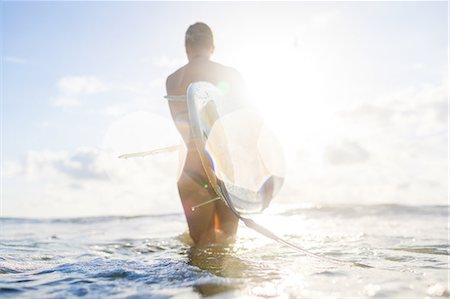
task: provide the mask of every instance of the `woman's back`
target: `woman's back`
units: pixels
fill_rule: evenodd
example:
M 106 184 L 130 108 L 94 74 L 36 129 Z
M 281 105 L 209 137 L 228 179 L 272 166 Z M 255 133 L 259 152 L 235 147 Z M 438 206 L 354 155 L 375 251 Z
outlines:
M 234 69 L 212 61 L 204 57 L 198 57 L 193 59 L 187 64 L 179 69 L 168 77 L 166 82 L 167 94 L 170 96 L 185 96 L 188 85 L 197 81 L 204 81 L 212 83 L 219 87 L 230 96 L 239 96 L 243 91 L 243 81 L 241 75 Z M 180 101 L 170 101 L 169 105 L 172 116 L 179 131 L 189 151 L 193 145 L 190 134 L 190 130 L 186 100 Z

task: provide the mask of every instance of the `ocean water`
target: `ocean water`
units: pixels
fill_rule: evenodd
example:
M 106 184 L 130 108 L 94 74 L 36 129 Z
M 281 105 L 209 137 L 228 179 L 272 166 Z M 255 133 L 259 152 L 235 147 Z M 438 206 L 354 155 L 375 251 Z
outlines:
M 373 268 L 351 267 L 309 257 L 278 244 L 240 225 L 237 241 L 232 247 L 215 245 L 205 248 L 192 248 L 186 241 L 184 214 L 126 217 L 103 217 L 60 219 L 32 219 L 2 218 L 0 240 L 0 298 L 69 298 L 73 297 L 98 298 L 293 298 L 449 298 L 449 253 L 448 206 L 353 205 L 319 206 L 279 205 L 254 218 L 284 238 L 312 252 L 343 260 L 364 263 Z

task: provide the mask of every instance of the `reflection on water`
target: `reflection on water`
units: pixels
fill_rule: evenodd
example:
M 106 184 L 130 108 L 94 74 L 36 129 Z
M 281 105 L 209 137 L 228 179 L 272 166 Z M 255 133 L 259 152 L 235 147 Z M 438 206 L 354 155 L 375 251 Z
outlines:
M 192 265 L 221 277 L 232 278 L 240 278 L 244 272 L 250 268 L 245 262 L 233 254 L 235 254 L 232 245 L 213 245 L 205 248 L 198 248 L 192 247 L 188 252 L 188 264 Z
M 215 295 L 221 293 L 237 290 L 243 287 L 239 280 L 232 278 L 241 278 L 242 275 L 248 268 L 245 262 L 233 255 L 233 248 L 228 246 L 222 246 L 218 245 L 205 248 L 196 248 L 192 247 L 188 252 L 188 264 L 213 274 L 219 277 L 227 278 L 229 279 L 225 282 L 214 283 L 210 281 L 201 282 L 195 285 L 194 286 L 194 290 L 205 297 Z
M 309 258 L 260 236 L 244 227 L 240 227 L 239 236 L 233 246 L 211 246 L 204 248 L 194 248 L 176 236 L 186 228 L 183 215 L 127 217 L 102 217 L 52 220 L 0 219 L 0 293 L 3 298 L 60 298 L 73 297 L 100 298 L 108 297 L 129 298 L 198 298 L 218 295 L 222 298 L 258 297 L 305 298 L 425 298 L 448 297 L 448 260 L 450 249 L 448 245 L 448 207 L 409 207 L 382 205 L 383 206 L 314 207 L 302 208 L 296 207 L 265 215 L 258 220 L 288 240 L 316 253 L 368 264 L 375 268 L 369 269 L 337 265 Z
M 187 264 L 208 272 L 216 276 L 225 279 L 218 282 L 220 283 L 213 283 L 210 281 L 194 285 L 194 290 L 205 297 L 227 292 L 234 291 L 233 295 L 239 290 L 245 290 L 248 283 L 255 284 L 254 288 L 246 292 L 268 296 L 279 294 L 278 282 L 283 278 L 280 270 L 275 267 L 271 267 L 254 261 L 245 254 L 239 250 L 239 246 L 229 245 L 213 245 L 205 248 L 199 248 L 191 247 L 188 251 L 188 260 Z M 245 258 L 239 258 L 240 254 Z

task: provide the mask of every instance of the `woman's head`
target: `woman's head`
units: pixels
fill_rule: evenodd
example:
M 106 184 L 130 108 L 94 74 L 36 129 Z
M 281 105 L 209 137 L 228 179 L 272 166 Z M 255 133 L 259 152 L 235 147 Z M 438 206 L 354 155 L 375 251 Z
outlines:
M 201 22 L 197 22 L 194 24 L 190 25 L 186 32 L 185 37 L 185 45 L 188 56 L 209 55 L 213 53 L 214 49 L 214 43 L 212 30 L 210 28 L 207 24 Z

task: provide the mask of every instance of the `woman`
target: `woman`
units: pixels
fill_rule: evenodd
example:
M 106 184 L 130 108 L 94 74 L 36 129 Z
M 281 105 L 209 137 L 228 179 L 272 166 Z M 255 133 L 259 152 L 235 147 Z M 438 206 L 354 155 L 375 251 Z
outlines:
M 187 147 L 187 155 L 183 170 L 178 182 L 178 188 L 183 207 L 188 224 L 190 236 L 196 245 L 206 245 L 217 242 L 221 243 L 231 241 L 237 232 L 238 219 L 231 211 L 222 200 L 214 201 L 193 211 L 192 207 L 218 197 L 208 182 L 207 176 L 201 162 L 199 153 L 196 148 L 191 132 L 185 96 L 189 84 L 198 81 L 206 81 L 219 86 L 225 86 L 230 97 L 241 96 L 244 86 L 242 76 L 234 69 L 209 60 L 214 51 L 213 35 L 209 26 L 203 23 L 197 22 L 189 27 L 185 36 L 185 46 L 188 63 L 169 76 L 166 81 L 167 95 L 176 97 L 183 100 L 169 101 L 170 110 L 174 121 Z

